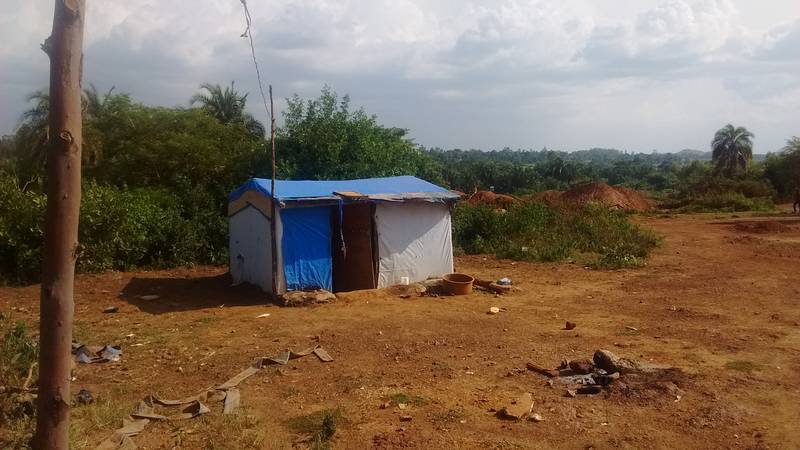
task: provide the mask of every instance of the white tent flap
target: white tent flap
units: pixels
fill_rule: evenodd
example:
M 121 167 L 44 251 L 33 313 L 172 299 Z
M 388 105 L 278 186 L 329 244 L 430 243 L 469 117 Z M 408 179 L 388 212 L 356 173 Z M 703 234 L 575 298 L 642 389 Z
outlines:
M 422 281 L 430 277 L 437 277 L 453 271 L 453 260 L 450 210 L 446 204 L 434 203 L 378 203 L 376 211 L 376 225 L 378 237 L 379 274 L 378 288 L 399 284 L 406 276 L 410 282 Z
M 229 220 L 230 234 L 229 248 L 230 252 L 230 272 L 235 286 L 244 282 L 259 286 L 266 292 L 272 292 L 272 272 L 271 268 L 272 262 L 270 232 L 270 223 L 263 213 L 251 205 L 235 213 Z

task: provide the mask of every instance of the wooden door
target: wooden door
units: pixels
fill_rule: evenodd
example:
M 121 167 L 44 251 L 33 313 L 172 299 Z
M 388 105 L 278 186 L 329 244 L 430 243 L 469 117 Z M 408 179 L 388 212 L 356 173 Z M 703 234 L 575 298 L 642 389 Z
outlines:
M 369 203 L 355 203 L 342 206 L 340 215 L 338 206 L 334 215 L 333 258 L 333 271 L 334 291 L 339 292 L 376 288 L 377 282 L 373 249 L 373 205 Z M 344 246 L 341 245 L 343 239 Z

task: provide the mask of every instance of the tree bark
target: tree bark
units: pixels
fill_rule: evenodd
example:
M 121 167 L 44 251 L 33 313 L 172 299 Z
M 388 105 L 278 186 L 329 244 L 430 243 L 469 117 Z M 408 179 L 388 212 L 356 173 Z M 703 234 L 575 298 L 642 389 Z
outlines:
M 81 153 L 82 139 L 81 102 L 82 49 L 85 0 L 56 0 L 52 33 L 41 47 L 50 57 L 50 97 L 49 136 L 47 162 L 47 201 L 40 307 L 40 347 L 37 428 L 32 444 L 35 449 L 69 449 L 70 380 L 72 327 L 74 307 L 73 293 L 81 191 Z

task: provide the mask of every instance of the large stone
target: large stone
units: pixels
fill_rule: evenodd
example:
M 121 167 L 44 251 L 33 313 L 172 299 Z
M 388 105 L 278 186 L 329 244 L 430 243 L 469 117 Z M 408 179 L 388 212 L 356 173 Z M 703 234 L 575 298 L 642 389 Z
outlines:
M 515 401 L 498 412 L 502 418 L 514 420 L 519 420 L 524 418 L 531 413 L 533 405 L 532 395 L 529 393 L 524 393 Z
M 331 302 L 336 300 L 336 296 L 329 291 L 320 289 L 321 290 L 307 291 L 294 291 L 283 294 L 282 298 L 285 306 L 304 306 Z
M 621 374 L 637 372 L 641 371 L 642 369 L 641 365 L 637 362 L 626 358 L 621 358 L 610 351 L 601 349 L 596 351 L 593 357 L 594 364 L 608 373 L 618 372 Z

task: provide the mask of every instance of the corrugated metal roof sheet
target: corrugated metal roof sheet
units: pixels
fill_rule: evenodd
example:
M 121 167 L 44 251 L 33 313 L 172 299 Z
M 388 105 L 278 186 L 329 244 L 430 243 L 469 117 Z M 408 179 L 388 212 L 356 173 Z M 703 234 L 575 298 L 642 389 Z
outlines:
M 276 180 L 276 199 L 280 201 L 323 200 L 336 200 L 343 198 L 334 193 L 348 191 L 362 194 L 370 199 L 388 201 L 417 200 L 440 201 L 455 200 L 459 198 L 458 194 L 436 185 L 412 176 L 399 176 L 393 177 L 346 180 Z M 252 178 L 230 194 L 229 201 L 235 200 L 248 190 L 254 190 L 272 198 L 270 179 Z

